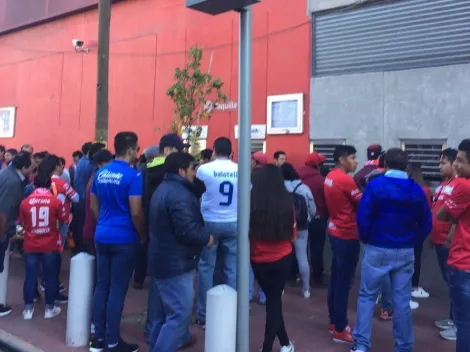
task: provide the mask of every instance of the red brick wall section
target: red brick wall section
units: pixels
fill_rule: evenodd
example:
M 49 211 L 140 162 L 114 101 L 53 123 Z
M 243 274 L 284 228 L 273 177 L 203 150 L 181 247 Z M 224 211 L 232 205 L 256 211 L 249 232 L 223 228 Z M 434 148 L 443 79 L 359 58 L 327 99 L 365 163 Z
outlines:
M 221 78 L 230 101 L 238 102 L 238 13 L 229 13 L 218 16 L 211 16 L 186 9 L 183 0 L 134 0 L 117 3 L 112 9 L 110 57 L 109 100 L 109 146 L 116 132 L 130 130 L 138 133 L 142 147 L 158 143 L 160 136 L 168 130 L 173 113 L 173 106 L 165 91 L 174 83 L 174 69 L 184 64 L 187 50 L 196 43 L 204 48 L 204 70 L 213 54 L 211 73 Z M 0 106 L 17 106 L 15 138 L 0 139 L 0 143 L 9 147 L 18 147 L 25 143 L 32 143 L 37 150 L 50 150 L 67 158 L 87 140 L 93 139 L 95 118 L 97 56 L 95 46 L 88 54 L 75 52 L 71 42 L 73 38 L 83 39 L 86 44 L 97 40 L 97 10 L 95 9 L 0 37 Z M 276 149 L 284 149 L 295 164 L 302 163 L 309 151 L 309 91 L 311 68 L 311 23 L 306 14 L 306 1 L 293 1 L 287 8 L 285 0 L 265 0 L 253 7 L 253 53 L 252 124 L 266 124 L 267 95 L 303 93 L 305 98 L 304 133 L 300 135 L 266 136 L 267 152 L 271 158 Z M 214 112 L 209 123 L 207 146 L 211 147 L 217 137 L 226 136 L 232 139 L 235 149 L 234 127 L 238 121 L 238 110 Z

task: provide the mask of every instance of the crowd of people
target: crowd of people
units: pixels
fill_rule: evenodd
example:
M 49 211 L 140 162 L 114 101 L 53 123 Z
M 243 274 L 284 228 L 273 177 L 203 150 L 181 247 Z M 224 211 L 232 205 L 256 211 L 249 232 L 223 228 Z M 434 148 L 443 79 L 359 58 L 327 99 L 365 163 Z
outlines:
M 205 329 L 207 291 L 217 283 L 224 283 L 236 289 L 238 171 L 230 139 L 223 137 L 215 139 L 213 150 L 205 149 L 196 158 L 187 152 L 188 147 L 177 134 L 165 134 L 157 145 L 148 147 L 141 155 L 137 135 L 132 132 L 119 132 L 114 139 L 114 155 L 101 143 L 84 143 L 82 150 L 73 153 L 73 164 L 66 169 L 64 159 L 46 152 L 34 153 L 31 145 L 25 145 L 20 150 L 0 148 L 0 273 L 10 240 L 14 240 L 25 261 L 24 319 L 32 319 L 36 303 L 44 290 L 46 320 L 61 314 L 60 303 L 67 303 L 66 288 L 59 278 L 64 247 L 70 247 L 73 253 L 88 252 L 97 257 L 92 313 L 90 351 L 137 352 L 140 346 L 120 339 L 120 320 L 131 279 L 135 289 L 142 289 L 146 277 L 150 277 L 147 316 L 143 332 L 152 352 L 171 352 L 195 345 L 196 339 L 189 329 L 191 323 Z M 308 155 L 304 166 L 297 168 L 290 164 L 284 151 L 276 151 L 272 160 L 262 152 L 253 152 L 251 161 L 252 175 L 249 231 L 251 266 L 250 299 L 266 306 L 266 327 L 260 352 L 271 352 L 277 337 L 282 352 L 295 352 L 283 318 L 282 298 L 286 284 L 301 281 L 300 296 L 310 299 L 310 287 L 325 282 L 323 253 L 326 239 L 330 241 L 332 255 L 327 302 L 329 317 L 328 330 L 335 342 L 352 344 L 352 352 L 367 352 L 371 347 L 371 330 L 375 303 L 381 305 L 380 320 L 392 320 L 396 352 L 411 352 L 413 348 L 412 310 L 420 306 L 413 298 L 423 299 L 430 296 L 420 285 L 421 254 L 427 237 L 435 249 L 442 276 L 449 288 L 450 306 L 449 316 L 434 322 L 444 340 L 456 340 L 456 352 L 470 352 L 470 139 L 462 141 L 457 148 L 443 150 L 440 160 L 442 182 L 432 195 L 417 164 L 410 163 L 405 152 L 395 147 L 383 152 L 381 145 L 371 145 L 367 150 L 368 162 L 357 172 L 356 148 L 349 145 L 337 145 L 333 157 L 336 166 L 330 170 L 325 166 L 326 156 L 315 152 Z M 362 263 L 356 325 L 348 321 L 348 302 L 359 259 Z M 0 316 L 10 314 L 11 307 L 1 305 Z M 191 320 L 195 295 L 197 302 L 195 321 Z

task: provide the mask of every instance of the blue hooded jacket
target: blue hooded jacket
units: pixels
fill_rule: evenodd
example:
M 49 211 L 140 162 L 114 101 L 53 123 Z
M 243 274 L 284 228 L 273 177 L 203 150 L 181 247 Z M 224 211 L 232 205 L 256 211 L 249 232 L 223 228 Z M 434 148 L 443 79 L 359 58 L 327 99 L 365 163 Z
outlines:
M 421 245 L 432 229 L 432 215 L 424 192 L 421 186 L 407 176 L 406 172 L 392 170 L 371 180 L 367 186 L 360 202 L 357 215 L 357 222 L 359 233 L 359 238 L 363 243 L 384 248 L 412 248 L 417 245 Z

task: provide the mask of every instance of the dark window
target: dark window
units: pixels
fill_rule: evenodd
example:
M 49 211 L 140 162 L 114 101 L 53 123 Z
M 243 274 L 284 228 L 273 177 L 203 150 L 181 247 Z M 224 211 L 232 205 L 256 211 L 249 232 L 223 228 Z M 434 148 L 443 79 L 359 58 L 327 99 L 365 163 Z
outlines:
M 442 150 L 446 148 L 446 140 L 426 140 L 402 140 L 401 146 L 403 150 L 407 152 L 410 162 L 420 164 L 425 181 L 436 181 L 441 179 L 439 168 L 439 161 Z
M 326 158 L 324 165 L 330 168 L 334 167 L 335 163 L 333 159 L 333 154 L 335 149 L 338 145 L 342 145 L 346 144 L 346 140 L 329 140 L 331 141 L 325 140 L 321 140 L 316 141 L 311 141 L 311 148 L 312 152 L 315 151 L 319 153 L 324 155 Z

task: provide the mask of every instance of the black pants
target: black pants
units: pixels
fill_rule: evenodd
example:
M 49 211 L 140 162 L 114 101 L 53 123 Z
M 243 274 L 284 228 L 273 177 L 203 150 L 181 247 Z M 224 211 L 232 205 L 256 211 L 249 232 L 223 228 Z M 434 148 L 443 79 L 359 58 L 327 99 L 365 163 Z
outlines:
M 72 251 L 73 255 L 87 250 L 84 247 L 83 232 L 85 221 L 85 209 L 79 206 L 75 206 L 74 209 L 72 222 L 69 227 L 72 233 L 74 242 L 75 242 L 75 247 Z
M 328 219 L 323 217 L 315 217 L 311 222 L 309 228 L 310 253 L 311 271 L 312 280 L 315 282 L 321 282 L 323 276 L 324 270 L 324 249 L 326 238 L 327 227 Z
M 420 280 L 421 264 L 421 263 L 423 247 L 423 245 L 422 245 L 414 247 L 414 252 L 415 257 L 414 266 L 414 273 L 412 277 L 412 288 L 419 287 Z
M 269 263 L 256 263 L 252 262 L 252 268 L 256 279 L 259 285 L 266 295 L 266 317 L 265 334 L 262 352 L 271 352 L 277 335 L 281 346 L 288 346 L 290 343 L 284 324 L 282 308 L 282 295 L 289 273 L 291 266 L 291 256 L 289 255 L 277 261 Z
M 134 282 L 139 284 L 143 284 L 145 280 L 147 272 L 147 267 L 148 245 L 148 241 L 146 241 L 146 242 L 142 244 L 141 242 L 139 245 L 138 254 L 136 260 L 134 275 Z

